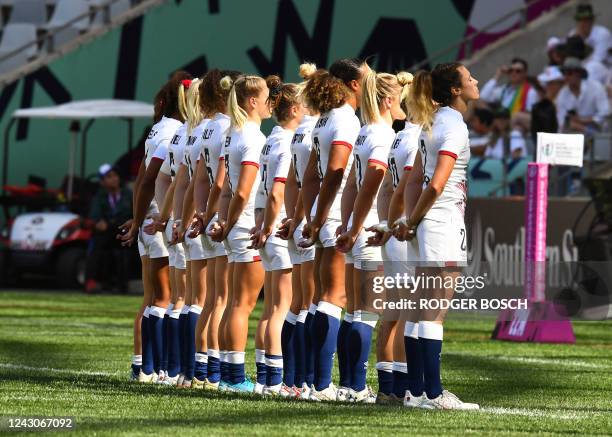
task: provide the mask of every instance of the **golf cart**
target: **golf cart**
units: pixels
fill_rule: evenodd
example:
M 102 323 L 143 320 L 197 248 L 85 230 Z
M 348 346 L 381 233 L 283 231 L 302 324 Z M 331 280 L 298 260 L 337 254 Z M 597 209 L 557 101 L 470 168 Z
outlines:
M 0 202 L 4 212 L 4 228 L 0 233 L 0 278 L 15 282 L 24 274 L 48 275 L 55 277 L 58 285 L 65 288 L 82 287 L 85 281 L 86 255 L 94 224 L 86 220 L 90 198 L 97 186 L 85 175 L 88 131 L 98 118 L 116 118 L 128 122 L 128 153 L 131 154 L 133 143 L 133 121 L 137 118 L 153 119 L 153 108 L 151 104 L 133 101 L 107 99 L 72 102 L 51 107 L 20 109 L 14 112 L 5 130 L 2 175 L 2 194 Z M 26 187 L 7 187 L 9 164 L 9 143 L 10 131 L 16 120 L 24 118 L 32 119 L 36 118 L 70 120 L 71 140 L 69 144 L 67 173 L 61 190 L 47 190 L 30 182 Z M 80 149 L 80 176 L 75 175 L 77 149 Z M 80 133 L 80 122 L 84 122 L 84 128 Z

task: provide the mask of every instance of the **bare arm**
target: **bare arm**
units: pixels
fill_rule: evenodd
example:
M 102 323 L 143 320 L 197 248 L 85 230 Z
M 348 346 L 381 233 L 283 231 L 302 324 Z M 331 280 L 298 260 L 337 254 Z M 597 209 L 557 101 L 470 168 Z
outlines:
M 416 227 L 431 208 L 443 191 L 453 169 L 455 164 L 455 158 L 447 155 L 439 155 L 436 167 L 432 179 L 425 189 L 421 193 L 416 202 L 414 204 L 414 189 L 407 190 L 406 195 L 406 214 L 408 218 L 408 227 Z M 412 173 L 416 173 L 416 169 L 417 159 L 419 162 L 419 168 L 421 165 L 418 154 Z
M 194 182 L 193 193 L 193 197 L 195 212 L 199 215 L 205 212 L 207 207 L 207 202 L 211 191 L 210 183 L 205 165 L 204 159 L 200 159 L 197 165 L 195 173 L 193 177 Z
M 134 220 L 133 227 L 139 228 L 142 224 L 149 206 L 155 195 L 156 184 L 156 180 L 163 161 L 160 159 L 152 159 L 144 174 L 141 182 L 139 185 L 138 193 L 134 203 Z
M 304 173 L 301 191 L 303 207 L 307 221 L 310 221 L 312 217 L 310 215 L 316 198 L 320 189 L 320 180 L 316 169 L 317 161 L 316 153 L 313 147 L 310 155 L 309 160 Z
M 293 217 L 295 213 L 296 206 L 298 201 L 299 191 L 293 163 L 292 163 L 290 167 L 286 183 L 284 185 L 284 199 L 286 212 L 288 217 Z
M 390 172 L 386 172 L 380 189 L 378 194 L 377 203 L 377 211 L 380 222 L 387 220 L 388 213 L 389 207 L 393 193 L 394 192 L 393 187 L 392 176 Z
M 235 224 L 245 208 L 254 185 L 255 181 L 259 174 L 258 168 L 252 165 L 242 165 L 238 182 L 236 189 L 229 204 L 227 216 L 227 226 L 226 231 L 228 232 Z
M 343 176 L 351 153 L 350 149 L 343 145 L 332 144 L 329 157 L 327 168 L 321 184 L 316 214 L 312 221 L 315 227 L 318 228 L 326 221 L 333 202 L 342 183 Z
M 341 224 L 343 232 L 347 229 L 348 223 L 355 204 L 355 200 L 357 196 L 357 191 L 355 169 L 355 164 L 353 163 L 347 179 L 347 182 L 341 198 Z
M 175 178 L 175 189 L 173 207 L 174 216 L 175 220 L 181 219 L 183 215 L 183 204 L 186 191 L 189 185 L 188 170 L 187 166 L 180 164 Z
M 224 162 L 219 162 L 214 184 L 210 188 L 206 208 L 205 227 L 210 221 L 217 211 L 219 211 L 219 217 L 221 217 L 221 211 L 224 211 L 223 218 L 227 217 L 228 195 L 231 199 L 231 193 L 229 190 L 229 185 L 226 180 L 226 174 Z M 219 199 L 225 194 L 225 201 L 224 206 L 222 209 Z
M 363 183 L 358 193 L 354 203 L 352 224 L 349 233 L 352 237 L 356 237 L 361 230 L 377 194 L 386 172 L 386 167 L 377 163 L 369 163 L 366 169 Z

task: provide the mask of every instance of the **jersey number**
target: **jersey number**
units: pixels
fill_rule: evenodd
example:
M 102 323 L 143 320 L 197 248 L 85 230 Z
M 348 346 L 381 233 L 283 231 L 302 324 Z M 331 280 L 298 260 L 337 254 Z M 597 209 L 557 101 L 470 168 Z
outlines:
M 398 186 L 400 177 L 398 171 L 396 163 L 395 157 L 391 157 L 389 160 L 389 167 L 391 171 L 392 177 L 393 186 L 396 187 Z
M 205 164 L 207 171 L 210 187 L 211 185 L 211 188 L 214 183 L 214 178 L 212 170 L 213 169 L 209 166 L 210 162 L 210 154 L 208 149 L 204 147 L 204 152 Z
M 322 169 L 321 163 L 321 159 L 320 144 L 317 136 L 313 137 L 313 144 L 317 158 L 317 170 L 319 175 L 319 179 L 322 180 L 324 176 Z
M 360 160 L 359 155 L 355 155 L 355 162 L 357 181 L 357 186 L 361 188 L 362 182 L 362 164 Z
M 268 196 L 267 177 L 267 164 L 263 164 L 262 169 L 262 173 L 261 180 L 263 184 L 264 190 L 265 195 Z

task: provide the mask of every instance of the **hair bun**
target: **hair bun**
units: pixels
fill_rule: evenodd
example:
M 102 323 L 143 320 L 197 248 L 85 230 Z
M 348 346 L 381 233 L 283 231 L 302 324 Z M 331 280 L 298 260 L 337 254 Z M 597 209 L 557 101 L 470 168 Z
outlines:
M 233 84 L 233 82 L 232 78 L 229 75 L 223 76 L 220 81 L 220 85 L 223 90 L 230 90 Z
M 299 76 L 306 80 L 313 76 L 317 69 L 316 65 L 313 63 L 304 63 L 300 65 L 299 70 Z
M 270 90 L 274 90 L 279 89 L 282 85 L 283 84 L 281 78 L 277 75 L 270 75 L 265 78 L 265 81 L 267 86 Z
M 411 84 L 413 81 L 414 77 L 412 73 L 402 71 L 402 72 L 397 73 L 396 77 L 400 85 L 403 86 Z

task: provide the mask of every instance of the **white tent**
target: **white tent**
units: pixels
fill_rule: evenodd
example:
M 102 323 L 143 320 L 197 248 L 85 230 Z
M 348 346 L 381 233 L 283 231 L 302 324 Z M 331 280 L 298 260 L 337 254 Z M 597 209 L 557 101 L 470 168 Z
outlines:
M 153 104 L 127 100 L 105 99 L 75 101 L 55 106 L 19 109 L 14 112 L 5 132 L 5 141 L 2 184 L 6 186 L 8 166 L 8 131 L 16 119 L 33 118 L 73 120 L 89 120 L 83 133 L 81 173 L 83 178 L 85 163 L 85 139 L 87 131 L 95 120 L 101 118 L 114 118 L 127 119 L 130 127 L 129 131 L 130 139 L 127 143 L 131 144 L 131 121 L 135 118 L 145 118 L 152 119 L 154 112 Z M 72 131 L 72 141 L 69 148 L 68 177 L 67 198 L 72 199 L 73 183 L 76 151 L 78 140 L 78 132 Z
M 13 114 L 13 118 L 32 118 L 65 119 L 73 120 L 80 119 L 115 118 L 152 118 L 154 112 L 153 105 L 143 102 L 124 100 L 102 99 L 96 100 L 88 100 L 71 102 L 55 106 L 21 109 L 16 110 Z

